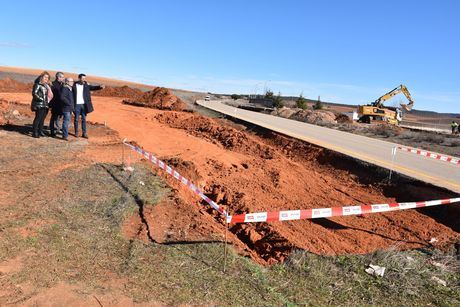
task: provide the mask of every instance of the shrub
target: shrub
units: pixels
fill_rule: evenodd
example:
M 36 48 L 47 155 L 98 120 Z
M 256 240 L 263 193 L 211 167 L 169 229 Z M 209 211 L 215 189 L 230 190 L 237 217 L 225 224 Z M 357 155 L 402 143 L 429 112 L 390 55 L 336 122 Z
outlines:
M 281 95 L 279 92 L 278 95 L 272 98 L 273 100 L 273 104 L 275 108 L 282 108 L 284 105 L 282 101 Z
M 302 94 L 301 93 L 299 97 L 296 101 L 296 106 L 299 108 L 304 110 L 307 109 L 306 99 L 304 98 Z
M 429 143 L 435 144 L 439 144 L 443 143 L 444 139 L 444 137 L 439 135 L 433 134 L 424 133 L 417 137 L 417 141 L 423 141 Z
M 320 110 L 324 108 L 324 104 L 319 100 L 318 100 L 313 107 L 313 109 L 318 110 Z
M 265 98 L 268 99 L 272 99 L 272 100 L 274 99 L 274 95 L 273 91 L 269 90 L 267 90 L 265 94 Z

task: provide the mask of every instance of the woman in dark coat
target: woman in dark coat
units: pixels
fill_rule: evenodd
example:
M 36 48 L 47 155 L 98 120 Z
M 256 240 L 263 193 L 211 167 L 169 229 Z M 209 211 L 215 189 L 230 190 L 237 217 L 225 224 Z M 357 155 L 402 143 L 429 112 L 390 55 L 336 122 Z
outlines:
M 32 99 L 31 108 L 35 113 L 35 117 L 33 123 L 33 137 L 38 138 L 41 136 L 45 136 L 43 129 L 44 122 L 49 106 L 48 106 L 50 95 L 50 88 L 48 84 L 50 77 L 49 73 L 45 71 L 39 76 L 38 80 L 34 84 L 32 92 Z

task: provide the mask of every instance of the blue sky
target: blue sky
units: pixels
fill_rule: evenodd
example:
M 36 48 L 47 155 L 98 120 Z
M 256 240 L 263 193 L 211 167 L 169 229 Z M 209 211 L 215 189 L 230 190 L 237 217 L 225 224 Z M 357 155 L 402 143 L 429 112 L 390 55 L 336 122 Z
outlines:
M 416 108 L 460 113 L 460 1 L 392 1 L 290 1 L 206 1 L 202 0 L 186 1 L 82 1 L 58 1 L 10 1 L 1 4 L 0 19 L 0 65 L 63 70 L 117 78 L 157 85 L 193 90 L 232 93 L 262 93 L 265 87 L 286 95 L 298 95 L 302 92 L 305 97 L 352 104 L 361 104 L 369 102 L 402 83 L 407 85 L 416 101 Z M 390 104 L 404 101 L 404 97 L 396 96 Z

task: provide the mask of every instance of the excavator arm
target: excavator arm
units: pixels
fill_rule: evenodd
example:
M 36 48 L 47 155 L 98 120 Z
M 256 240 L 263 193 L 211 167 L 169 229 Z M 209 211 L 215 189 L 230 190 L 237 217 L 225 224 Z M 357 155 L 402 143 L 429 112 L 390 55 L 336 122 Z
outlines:
M 402 85 L 399 86 L 387 93 L 378 98 L 372 105 L 379 108 L 382 108 L 385 101 L 402 92 L 405 95 L 409 102 L 408 104 L 401 104 L 401 108 L 402 106 L 406 111 L 410 111 L 412 108 L 414 104 L 414 102 L 409 91 L 406 86 Z

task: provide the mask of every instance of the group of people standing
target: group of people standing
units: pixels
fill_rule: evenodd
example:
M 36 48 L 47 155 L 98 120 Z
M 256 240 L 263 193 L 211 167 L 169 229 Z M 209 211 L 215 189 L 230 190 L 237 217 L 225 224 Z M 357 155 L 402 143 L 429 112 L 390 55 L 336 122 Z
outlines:
M 43 130 L 44 122 L 51 109 L 51 115 L 49 127 L 51 137 L 56 137 L 60 128 L 59 122 L 61 118 L 63 119 L 61 127 L 62 135 L 62 139 L 68 141 L 69 133 L 69 125 L 72 113 L 74 113 L 74 127 L 75 137 L 79 138 L 79 119 L 81 118 L 82 137 L 88 138 L 86 126 L 86 115 L 94 110 L 91 99 L 91 91 L 103 89 L 104 85 L 98 86 L 94 86 L 87 83 L 85 74 L 79 74 L 77 83 L 72 78 L 67 77 L 61 72 L 57 72 L 54 81 L 50 83 L 50 74 L 45 71 L 35 80 L 32 92 L 32 99 L 31 108 L 35 113 L 35 117 L 33 123 L 33 131 L 32 136 L 36 138 L 46 135 Z

